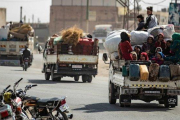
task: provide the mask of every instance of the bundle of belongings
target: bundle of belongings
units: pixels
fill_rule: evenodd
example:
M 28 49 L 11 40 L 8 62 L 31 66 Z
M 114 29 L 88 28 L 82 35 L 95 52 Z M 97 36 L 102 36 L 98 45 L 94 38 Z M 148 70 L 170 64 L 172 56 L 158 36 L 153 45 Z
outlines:
M 88 55 L 97 54 L 98 46 L 98 41 L 97 39 L 93 40 L 92 39 L 85 36 L 83 36 L 83 30 L 78 28 L 78 27 L 75 26 L 68 29 L 66 29 L 60 32 L 61 34 L 61 36 L 55 34 L 50 38 L 49 43 L 50 48 L 53 48 L 54 53 L 65 54 L 79 54 Z
M 147 38 L 148 39 L 150 35 L 154 38 L 153 39 L 157 41 L 158 37 L 158 35 L 162 33 L 164 35 L 164 39 L 165 41 L 170 40 L 172 40 L 172 36 L 175 32 L 174 27 L 174 25 L 170 24 L 167 25 L 160 25 L 150 29 L 147 30 L 149 31 L 133 31 L 129 32 L 129 31 L 123 29 L 121 30 L 111 31 L 113 32 L 109 33 L 104 43 L 104 46 L 108 53 L 109 58 L 112 60 L 116 60 L 116 57 L 117 59 L 119 55 L 118 51 L 119 47 L 118 48 L 120 41 L 121 43 L 121 35 L 119 35 L 123 32 L 125 32 L 129 35 L 130 39 L 130 43 L 132 46 L 133 49 L 135 45 L 136 46 L 142 47 L 143 44 L 147 42 Z
M 11 26 L 11 30 L 9 32 L 8 36 L 8 40 L 24 40 L 24 41 L 28 40 L 28 36 L 29 36 L 33 37 L 34 35 L 34 29 L 28 24 L 24 24 L 18 23 L 20 24 L 15 25 L 17 24 Z

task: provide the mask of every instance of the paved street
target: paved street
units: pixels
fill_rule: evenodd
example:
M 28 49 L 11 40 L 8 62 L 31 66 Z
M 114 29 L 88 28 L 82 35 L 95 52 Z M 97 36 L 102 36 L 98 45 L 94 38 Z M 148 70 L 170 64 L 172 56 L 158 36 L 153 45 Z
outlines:
M 107 76 L 108 72 L 107 67 L 102 67 L 102 63 L 100 68 L 104 68 L 104 70 L 101 69 L 99 70 L 100 74 L 94 79 L 93 79 L 92 83 L 84 83 L 80 80 L 79 82 L 74 82 L 73 78 L 63 78 L 61 82 L 57 82 L 49 81 L 44 80 L 44 74 L 41 73 L 42 59 L 42 54 L 36 54 L 34 57 L 34 61 L 33 65 L 29 68 L 27 72 L 23 71 L 21 67 L 6 67 L 0 66 L 0 90 L 1 90 L 11 83 L 11 85 L 21 77 L 24 78 L 20 84 L 19 88 L 25 87 L 25 85 L 30 84 L 38 84 L 38 86 L 30 90 L 27 94 L 37 96 L 41 98 L 46 98 L 62 96 L 64 95 L 67 96 L 67 101 L 74 116 L 73 120 L 180 120 L 180 108 L 179 106 L 173 109 L 168 109 L 161 105 L 158 105 L 156 101 L 151 103 L 145 103 L 141 101 L 133 101 L 131 108 L 122 108 L 117 105 L 119 104 L 113 105 L 108 104 L 108 78 Z

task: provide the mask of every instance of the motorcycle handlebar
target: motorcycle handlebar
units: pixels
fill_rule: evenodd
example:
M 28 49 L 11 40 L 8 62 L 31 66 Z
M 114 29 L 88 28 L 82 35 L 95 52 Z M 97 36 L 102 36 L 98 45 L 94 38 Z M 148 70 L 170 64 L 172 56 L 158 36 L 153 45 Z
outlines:
M 3 93 L 10 87 L 12 86 L 10 85 L 8 85 L 3 91 Z
M 38 85 L 31 85 L 31 87 L 36 87 Z
M 22 81 L 23 78 L 22 78 L 16 82 L 15 85 L 16 85 L 21 81 Z

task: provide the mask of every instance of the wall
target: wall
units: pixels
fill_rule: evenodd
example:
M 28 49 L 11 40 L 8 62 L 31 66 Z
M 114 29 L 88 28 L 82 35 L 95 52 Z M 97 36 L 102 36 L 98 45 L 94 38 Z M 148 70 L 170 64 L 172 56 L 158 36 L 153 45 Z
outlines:
M 6 25 L 6 8 L 0 8 L 0 27 L 4 25 Z
M 75 25 L 76 25 L 86 31 L 86 6 L 62 6 L 58 5 L 60 6 L 51 6 L 50 19 L 50 35 L 54 34 L 55 33 L 59 33 L 62 29 L 74 26 Z M 100 6 L 91 6 L 90 5 L 89 10 L 91 14 L 89 23 L 89 33 L 92 33 L 94 29 L 95 25 L 100 24 L 111 24 L 115 27 L 117 23 L 118 19 L 118 8 L 116 7 L 110 6 L 108 7 L 104 6 L 98 7 Z

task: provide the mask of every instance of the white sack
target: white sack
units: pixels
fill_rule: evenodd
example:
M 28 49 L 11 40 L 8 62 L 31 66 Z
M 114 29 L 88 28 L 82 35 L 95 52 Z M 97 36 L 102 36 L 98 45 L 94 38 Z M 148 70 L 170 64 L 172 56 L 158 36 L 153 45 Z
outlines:
M 154 35 L 152 36 L 156 37 L 161 33 L 163 33 L 163 28 L 162 30 L 160 26 L 155 26 L 157 27 L 154 27 L 150 29 L 148 29 L 149 36 L 150 35 Z
M 112 31 L 107 37 L 106 40 L 103 45 L 104 45 L 105 49 L 109 52 L 107 53 L 113 53 L 114 51 L 118 51 L 118 46 L 121 40 L 120 36 L 121 32 L 127 32 L 128 34 L 128 31 L 124 30 L 120 30 L 116 31 Z
M 114 52 L 110 54 L 111 53 L 108 53 L 108 57 L 112 60 L 116 60 L 116 57 L 120 56 L 119 55 L 117 51 Z
M 142 31 L 132 31 L 131 34 L 131 45 L 141 45 L 145 42 L 147 41 L 148 36 L 148 32 Z
M 8 34 L 9 32 L 9 28 L 0 28 L 0 39 L 5 38 L 3 39 L 7 39 Z
M 161 25 L 162 28 L 164 28 L 163 31 L 164 37 L 167 38 L 172 38 L 172 35 L 175 33 L 174 26 L 173 24 L 170 24 L 166 25 Z

